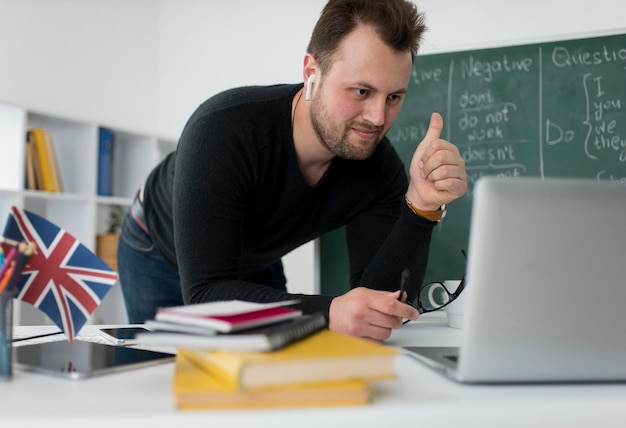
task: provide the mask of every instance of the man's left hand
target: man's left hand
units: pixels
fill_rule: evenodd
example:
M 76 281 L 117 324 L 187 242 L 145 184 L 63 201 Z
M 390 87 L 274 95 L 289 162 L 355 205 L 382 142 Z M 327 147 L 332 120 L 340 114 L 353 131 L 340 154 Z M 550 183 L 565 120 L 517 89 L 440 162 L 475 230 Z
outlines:
M 410 181 L 407 193 L 407 198 L 415 208 L 426 211 L 436 211 L 443 205 L 455 200 L 467 191 L 467 179 L 464 160 L 461 156 L 457 147 L 451 143 L 440 138 L 443 128 L 443 119 L 439 113 L 433 113 L 431 119 L 428 131 L 414 153 L 410 166 Z

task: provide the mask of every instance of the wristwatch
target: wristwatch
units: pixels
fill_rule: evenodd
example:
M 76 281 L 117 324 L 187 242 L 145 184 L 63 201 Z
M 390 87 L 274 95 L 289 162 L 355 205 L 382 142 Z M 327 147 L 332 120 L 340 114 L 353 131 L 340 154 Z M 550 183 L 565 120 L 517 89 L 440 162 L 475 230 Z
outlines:
M 421 210 L 412 205 L 412 204 L 405 195 L 405 200 L 407 205 L 411 210 L 415 214 L 419 216 L 434 222 L 440 222 L 446 215 L 446 204 L 442 205 L 438 210 L 433 211 L 429 211 Z

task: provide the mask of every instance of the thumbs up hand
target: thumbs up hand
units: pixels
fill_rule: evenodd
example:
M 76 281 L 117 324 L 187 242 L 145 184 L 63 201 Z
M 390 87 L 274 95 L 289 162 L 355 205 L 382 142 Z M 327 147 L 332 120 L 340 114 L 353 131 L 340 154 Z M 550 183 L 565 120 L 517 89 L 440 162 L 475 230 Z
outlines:
M 428 211 L 436 211 L 443 205 L 448 203 L 464 194 L 467 189 L 467 180 L 464 160 L 461 156 L 457 147 L 449 142 L 440 138 L 443 128 L 443 119 L 439 113 L 433 113 L 427 133 L 417 148 L 412 158 L 409 170 L 410 174 L 410 181 L 406 196 L 412 205 L 421 210 Z

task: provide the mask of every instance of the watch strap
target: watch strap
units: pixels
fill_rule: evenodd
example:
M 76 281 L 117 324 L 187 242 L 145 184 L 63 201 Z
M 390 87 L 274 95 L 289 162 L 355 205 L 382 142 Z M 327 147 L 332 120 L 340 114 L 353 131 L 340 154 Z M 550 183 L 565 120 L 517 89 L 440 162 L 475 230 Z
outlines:
M 408 199 L 405 194 L 405 201 L 410 210 L 415 214 L 421 217 L 434 222 L 438 222 L 442 220 L 445 216 L 447 212 L 445 204 L 441 206 L 438 210 L 432 211 L 428 211 L 419 209 L 414 206 Z

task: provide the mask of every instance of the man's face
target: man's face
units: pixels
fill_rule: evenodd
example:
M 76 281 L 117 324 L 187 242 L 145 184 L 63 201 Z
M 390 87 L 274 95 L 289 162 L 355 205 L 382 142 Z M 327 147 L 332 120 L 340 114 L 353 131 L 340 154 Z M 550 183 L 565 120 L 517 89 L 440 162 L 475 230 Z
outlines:
M 394 122 L 400 110 L 408 84 L 412 68 L 412 60 L 410 52 L 398 52 L 384 44 L 370 27 L 359 26 L 343 40 L 329 70 L 322 78 L 311 102 L 311 117 L 314 129 L 322 144 L 335 155 L 345 159 L 362 160 L 370 157 L 381 140 Z

